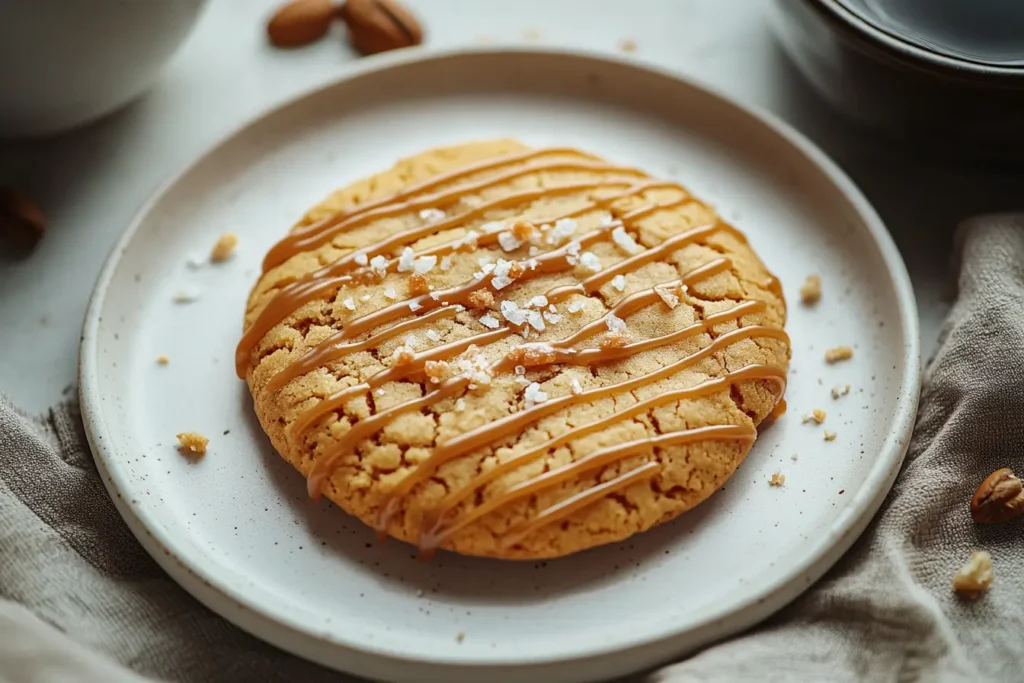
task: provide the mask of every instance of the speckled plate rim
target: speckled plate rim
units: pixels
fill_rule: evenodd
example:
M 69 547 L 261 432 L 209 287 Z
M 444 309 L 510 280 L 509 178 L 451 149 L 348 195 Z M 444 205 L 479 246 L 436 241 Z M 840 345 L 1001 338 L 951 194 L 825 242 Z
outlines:
M 103 481 L 115 505 L 137 539 L 171 577 L 204 605 L 249 633 L 290 652 L 325 665 L 367 677 L 427 681 L 477 681 L 484 675 L 492 683 L 507 681 L 603 679 L 656 664 L 750 627 L 792 601 L 832 566 L 864 530 L 892 487 L 909 444 L 917 409 L 921 380 L 920 333 L 913 289 L 902 258 L 879 216 L 857 187 L 835 163 L 799 132 L 769 113 L 738 103 L 714 88 L 636 58 L 579 50 L 514 47 L 492 47 L 485 49 L 410 49 L 366 59 L 350 67 L 342 76 L 259 113 L 216 142 L 172 178 L 142 206 L 112 250 L 98 278 L 84 321 L 79 360 L 79 392 L 85 431 Z M 124 252 L 154 206 L 201 161 L 263 118 L 357 78 L 394 69 L 416 61 L 471 60 L 477 55 L 522 54 L 590 60 L 597 69 L 604 65 L 625 66 L 657 75 L 736 110 L 804 156 L 847 198 L 874 241 L 893 281 L 901 329 L 905 339 L 901 386 L 890 432 L 862 487 L 828 529 L 789 573 L 751 595 L 714 609 L 694 626 L 666 632 L 656 638 L 640 638 L 613 648 L 598 646 L 570 658 L 557 657 L 498 660 L 479 665 L 441 654 L 432 658 L 410 658 L 398 648 L 370 647 L 330 637 L 253 601 L 242 592 L 212 576 L 200 559 L 187 557 L 150 514 L 132 505 L 129 496 L 119 495 L 128 483 L 126 471 L 118 469 L 100 394 L 98 341 L 102 311 L 114 273 Z

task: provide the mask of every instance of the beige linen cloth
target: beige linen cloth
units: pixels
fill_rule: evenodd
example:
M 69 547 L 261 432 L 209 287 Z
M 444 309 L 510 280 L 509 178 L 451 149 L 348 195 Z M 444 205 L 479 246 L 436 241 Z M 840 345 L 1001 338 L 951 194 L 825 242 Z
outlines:
M 971 522 L 967 503 L 977 484 L 995 468 L 1010 466 L 1024 472 L 1024 215 L 985 216 L 965 223 L 959 233 L 959 295 L 927 371 L 916 430 L 903 470 L 878 516 L 849 553 L 824 578 L 786 609 L 751 631 L 711 647 L 682 662 L 630 679 L 647 683 L 813 681 L 1022 681 L 1024 666 L 1024 520 L 984 527 Z M 116 513 L 97 474 L 82 437 L 73 406 L 57 406 L 43 420 L 27 417 L 0 399 L 0 681 L 26 683 L 176 681 L 198 682 L 338 682 L 355 680 L 305 662 L 254 639 L 212 614 L 171 581 L 137 544 Z M 976 603 L 956 598 L 949 587 L 953 573 L 980 547 L 993 556 L 995 583 Z

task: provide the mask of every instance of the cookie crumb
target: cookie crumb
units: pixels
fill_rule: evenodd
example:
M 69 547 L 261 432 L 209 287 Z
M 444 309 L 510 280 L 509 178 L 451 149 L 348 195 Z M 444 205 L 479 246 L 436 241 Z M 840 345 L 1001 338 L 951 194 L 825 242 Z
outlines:
M 853 349 L 848 346 L 840 346 L 828 349 L 825 353 L 825 361 L 830 364 L 850 359 L 853 355 Z
M 217 241 L 213 247 L 210 254 L 210 260 L 214 262 L 223 262 L 230 258 L 233 254 L 238 243 L 238 239 L 236 233 L 224 233 Z
M 462 643 L 464 641 L 465 637 L 465 633 L 463 632 L 459 632 L 456 636 L 456 640 L 458 643 Z
M 421 598 L 419 597 L 423 597 L 424 593 L 425 592 L 421 589 L 418 589 L 416 592 L 416 597 Z
M 439 383 L 443 380 L 448 368 L 448 363 L 444 361 L 427 361 L 424 367 L 424 371 L 430 382 L 435 384 Z
M 812 274 L 807 276 L 804 283 L 799 290 L 802 303 L 806 305 L 811 305 L 817 303 L 821 297 L 821 280 L 820 276 L 816 274 Z
M 654 289 L 655 292 L 668 307 L 673 310 L 677 307 L 680 301 L 679 296 L 672 290 L 676 288 L 668 288 L 661 286 L 656 286 Z
M 620 42 L 618 47 L 620 51 L 626 53 L 632 53 L 636 52 L 637 48 L 637 44 L 634 40 L 630 39 L 625 39 Z
M 992 559 L 989 553 L 985 551 L 974 551 L 970 559 L 954 576 L 952 583 L 953 589 L 962 596 L 971 599 L 976 599 L 991 586 L 993 580 L 992 565 Z
M 775 487 L 782 487 L 785 483 L 785 475 L 780 472 L 774 472 L 769 481 L 769 485 Z
M 429 286 L 426 278 L 424 274 L 415 272 L 408 277 L 408 292 L 410 296 L 416 296 L 426 294 L 429 292 Z
M 470 307 L 479 310 L 487 310 L 493 306 L 495 300 L 493 295 L 490 291 L 484 290 L 478 290 L 471 293 L 468 298 L 468 303 Z
M 798 455 L 797 453 L 793 453 L 790 458 L 793 462 L 796 462 L 798 459 Z
M 807 423 L 813 422 L 817 424 L 822 424 L 825 420 L 827 415 L 825 411 L 817 408 L 810 413 L 804 416 L 802 422 L 806 424 Z
M 156 362 L 160 365 L 167 365 L 169 364 L 169 360 L 168 356 L 164 355 L 161 355 L 157 357 Z
M 178 290 L 171 296 L 174 303 L 183 304 L 191 303 L 199 299 L 200 291 L 198 288 L 189 287 L 184 289 Z
M 846 384 L 845 386 L 841 387 L 836 387 L 832 388 L 831 393 L 833 400 L 836 400 L 843 396 L 849 395 L 850 389 L 850 385 Z
M 179 449 L 183 454 L 198 457 L 205 454 L 210 439 L 196 432 L 183 432 L 176 435 L 179 445 Z
M 837 436 L 837 433 L 828 430 L 824 430 L 824 440 L 830 442 L 835 440 Z

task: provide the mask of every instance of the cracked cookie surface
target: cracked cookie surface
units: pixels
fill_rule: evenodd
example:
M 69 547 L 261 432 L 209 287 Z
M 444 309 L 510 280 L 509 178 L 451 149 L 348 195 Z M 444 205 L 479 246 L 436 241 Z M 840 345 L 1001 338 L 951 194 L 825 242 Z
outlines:
M 311 494 L 323 494 L 371 526 L 429 550 L 439 547 L 470 555 L 523 559 L 553 557 L 626 538 L 693 508 L 717 490 L 742 462 L 762 421 L 772 413 L 784 390 L 789 355 L 782 290 L 740 234 L 682 187 L 572 149 L 531 149 L 509 139 L 432 149 L 335 193 L 312 209 L 268 255 L 248 302 L 237 359 L 239 372 L 249 383 L 257 415 L 278 452 L 310 481 Z

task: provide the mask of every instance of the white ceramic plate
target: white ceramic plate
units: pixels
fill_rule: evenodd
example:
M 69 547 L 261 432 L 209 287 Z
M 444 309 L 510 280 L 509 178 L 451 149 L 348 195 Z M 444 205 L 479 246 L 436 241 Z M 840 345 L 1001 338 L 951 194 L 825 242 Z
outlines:
M 337 83 L 301 97 L 252 122 L 202 156 L 153 199 L 133 222 L 102 272 L 86 319 L 81 354 L 81 396 L 86 428 L 103 477 L 122 514 L 143 545 L 179 583 L 209 607 L 266 641 L 324 664 L 375 678 L 444 681 L 570 681 L 609 677 L 660 662 L 751 625 L 794 598 L 830 566 L 861 532 L 891 486 L 911 434 L 920 380 L 917 321 L 909 278 L 884 226 L 856 188 L 823 154 L 787 126 L 676 76 L 620 59 L 534 50 L 403 54 L 364 62 Z M 328 503 L 315 504 L 306 497 L 304 480 L 275 454 L 251 413 L 248 391 L 234 376 L 232 358 L 247 294 L 263 254 L 305 210 L 333 189 L 427 147 L 493 136 L 513 136 L 535 145 L 573 145 L 684 183 L 742 229 L 783 284 L 791 302 L 788 328 L 794 343 L 788 414 L 763 434 L 726 489 L 684 518 L 623 543 L 551 562 L 521 563 L 466 559 L 448 553 L 424 563 L 407 544 L 375 544 L 372 532 Z M 230 263 L 191 270 L 186 261 L 227 230 L 241 234 L 239 253 Z M 174 434 L 189 429 L 211 436 L 209 454 L 195 465 L 176 453 Z M 824 275 L 824 300 L 813 310 L 799 305 L 797 289 L 812 271 Z M 824 407 L 836 441 L 825 443 L 821 426 L 801 425 L 801 413 Z M 826 347 L 853 345 L 854 359 L 831 367 L 823 362 Z M 194 304 L 172 304 L 174 292 L 199 287 Z M 850 383 L 850 394 L 834 402 L 829 389 Z M 786 474 L 784 488 L 767 485 L 775 471 Z

